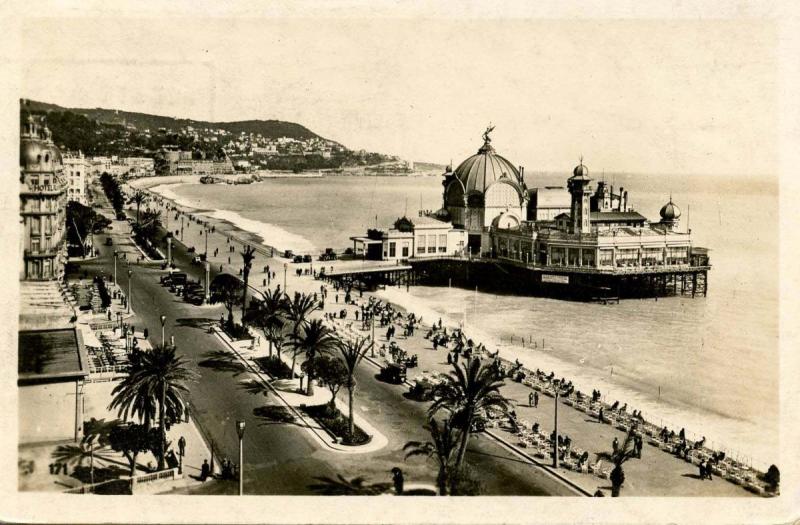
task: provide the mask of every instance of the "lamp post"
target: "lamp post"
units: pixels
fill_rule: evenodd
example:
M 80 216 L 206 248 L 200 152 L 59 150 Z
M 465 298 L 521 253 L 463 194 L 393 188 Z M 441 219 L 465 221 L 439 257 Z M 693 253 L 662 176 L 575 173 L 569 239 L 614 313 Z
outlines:
M 554 450 L 553 459 L 553 467 L 557 469 L 559 465 L 558 432 L 558 402 L 559 398 L 560 384 L 559 380 L 554 380 L 553 384 L 555 389 L 554 416 L 554 439 L 553 446 Z
M 131 305 L 132 299 L 131 290 L 132 270 L 129 269 L 127 273 L 128 273 L 128 286 L 127 307 L 127 313 L 130 313 L 131 309 Z
M 206 259 L 205 264 L 205 275 L 204 298 L 204 304 L 208 304 L 210 297 L 210 263 Z
M 208 229 L 204 224 L 205 249 L 204 256 L 204 260 L 208 260 Z
M 243 439 L 245 428 L 245 421 L 241 420 L 236 420 L 236 428 L 239 439 L 239 496 L 243 495 Z
M 161 331 L 162 339 L 161 337 L 162 342 L 162 346 L 166 347 L 165 334 L 165 324 L 166 318 L 165 314 L 160 316 L 161 327 Z
M 120 331 L 120 337 L 122 334 L 122 324 L 121 319 L 122 315 L 121 312 L 117 312 L 116 314 L 117 318 L 118 327 Z
M 376 309 L 374 305 L 371 311 L 371 340 L 372 344 L 371 349 L 371 357 L 375 356 L 374 352 L 375 344 L 375 321 Z
M 172 263 L 171 256 L 172 235 L 169 231 L 167 234 L 167 252 L 168 250 L 167 259 L 167 266 L 170 268 Z
M 184 218 L 182 214 L 180 217 L 181 221 L 180 234 L 180 240 L 183 241 L 184 239 L 183 233 L 184 231 Z
M 118 252 L 116 249 L 114 252 L 114 284 L 118 286 L 117 275 L 117 266 Z
M 288 298 L 287 287 L 287 279 L 288 263 L 284 263 L 284 293 Z

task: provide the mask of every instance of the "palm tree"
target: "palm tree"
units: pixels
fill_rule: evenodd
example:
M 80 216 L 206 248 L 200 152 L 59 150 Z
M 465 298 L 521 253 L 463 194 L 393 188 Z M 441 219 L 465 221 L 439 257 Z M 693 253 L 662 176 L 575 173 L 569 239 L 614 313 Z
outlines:
M 166 420 L 168 416 L 174 418 L 179 419 L 183 413 L 186 402 L 182 396 L 189 391 L 185 384 L 198 376 L 186 367 L 184 358 L 176 356 L 176 347 L 159 345 L 148 352 L 141 352 L 141 356 L 136 366 L 132 366 L 128 377 L 111 392 L 116 395 L 112 405 L 116 402 L 116 397 L 120 396 L 129 399 L 141 396 L 152 398 L 146 403 L 152 403 L 154 398 L 158 406 L 159 418 L 159 429 L 161 446 L 157 452 L 159 470 L 164 469 L 164 462 L 166 438 Z
M 157 409 L 156 399 L 147 392 L 145 386 L 139 382 L 133 372 L 142 368 L 143 352 L 132 352 L 130 359 L 130 373 L 111 391 L 112 399 L 108 407 L 109 410 L 116 409 L 119 417 L 126 421 L 136 418 L 149 430 L 155 417 Z
M 318 308 L 318 304 L 311 295 L 303 294 L 296 294 L 293 299 L 288 302 L 287 307 L 287 318 L 292 322 L 290 339 L 295 344 L 292 359 L 292 377 L 294 377 L 295 363 L 298 350 L 296 344 L 300 337 L 301 328 L 308 323 L 309 316 L 314 310 Z
M 276 289 L 265 291 L 262 299 L 257 304 L 256 308 L 252 309 L 245 314 L 243 322 L 253 325 L 261 329 L 269 345 L 269 355 L 272 355 L 273 344 L 277 345 L 280 356 L 280 345 L 283 341 L 284 316 L 288 309 L 286 296 L 281 292 Z
M 628 433 L 622 446 L 615 452 L 611 454 L 611 460 L 614 465 L 609 477 L 612 484 L 612 497 L 618 497 L 622 486 L 625 480 L 625 476 L 622 465 L 630 459 L 636 457 L 633 445 L 635 434 L 632 428 Z
M 439 467 L 437 478 L 437 484 L 440 495 L 447 495 L 448 485 L 451 477 L 454 455 L 458 448 L 462 431 L 453 423 L 452 416 L 441 421 L 441 425 L 434 417 L 430 417 L 425 428 L 431 435 L 431 441 L 424 442 L 418 441 L 410 441 L 402 448 L 407 451 L 405 458 L 420 455 L 436 459 Z
M 224 304 L 228 313 L 228 318 L 227 322 L 229 331 L 234 326 L 233 311 L 234 307 L 239 303 L 242 297 L 241 292 L 242 283 L 238 278 L 230 274 L 224 273 L 216 276 L 212 281 L 210 287 L 211 296 L 209 301 L 213 304 L 220 303 Z
M 255 249 L 248 244 L 241 253 L 243 261 L 243 280 L 244 282 L 242 304 L 242 312 L 243 318 L 247 307 L 247 298 L 249 274 L 251 270 L 253 261 L 255 258 Z
M 497 408 L 504 412 L 508 411 L 510 407 L 509 401 L 499 393 L 499 389 L 505 384 L 501 381 L 497 380 L 494 368 L 488 364 L 483 364 L 479 358 L 474 358 L 465 363 L 453 364 L 454 371 L 445 377 L 445 381 L 434 390 L 435 401 L 429 409 L 429 414 L 433 415 L 438 411 L 444 409 L 452 413 L 453 417 L 453 423 L 460 427 L 461 431 L 459 450 L 454 467 L 455 472 L 461 471 L 473 423 L 478 412 L 491 408 Z
M 348 391 L 348 404 L 349 408 L 348 421 L 348 433 L 351 440 L 354 434 L 353 411 L 354 392 L 356 387 L 356 382 L 354 376 L 355 371 L 358 365 L 369 349 L 368 339 L 359 337 L 354 341 L 339 339 L 334 347 L 339 356 L 344 364 L 347 371 L 347 380 L 345 385 Z
M 295 350 L 295 355 L 298 351 L 305 354 L 307 360 L 311 361 L 316 357 L 319 352 L 325 352 L 331 350 L 336 343 L 332 330 L 325 325 L 320 319 L 315 319 L 304 325 L 301 333 L 297 339 L 292 341 L 292 345 Z M 308 369 L 308 383 L 307 392 L 309 396 L 314 392 L 311 384 L 313 379 L 313 367 Z M 294 360 L 293 358 L 292 369 L 292 374 L 294 374 Z
M 136 204 L 137 218 L 137 225 L 139 224 L 140 208 L 141 204 L 145 201 L 147 197 L 145 193 L 141 191 L 137 191 L 132 198 L 132 201 Z

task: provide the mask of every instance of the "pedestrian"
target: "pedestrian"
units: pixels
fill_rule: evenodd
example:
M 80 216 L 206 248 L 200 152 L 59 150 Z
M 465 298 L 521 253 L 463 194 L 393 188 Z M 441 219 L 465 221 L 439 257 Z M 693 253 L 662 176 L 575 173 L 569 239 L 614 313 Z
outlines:
M 206 481 L 210 474 L 210 467 L 207 459 L 204 459 L 204 461 L 201 467 L 201 471 L 200 480 L 202 481 Z
M 615 437 L 612 443 L 613 452 L 615 455 L 618 451 L 619 446 L 619 442 L 617 437 Z
M 529 406 L 532 407 L 533 405 L 533 396 L 534 398 L 533 392 L 530 392 L 528 398 L 529 402 Z
M 186 423 L 189 423 L 190 419 L 190 407 L 188 406 L 186 406 L 184 410 L 185 420 Z
M 186 456 L 185 455 L 186 441 L 184 436 L 181 436 L 178 442 L 179 451 L 179 455 L 182 457 Z

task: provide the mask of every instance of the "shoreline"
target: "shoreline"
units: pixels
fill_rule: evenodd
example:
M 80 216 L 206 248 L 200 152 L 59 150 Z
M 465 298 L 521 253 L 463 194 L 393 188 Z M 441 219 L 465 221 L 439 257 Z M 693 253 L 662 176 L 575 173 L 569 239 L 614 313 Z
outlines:
M 467 323 L 462 328 L 476 341 L 482 342 L 491 350 L 500 350 L 502 358 L 512 362 L 517 358 L 529 369 L 541 368 L 544 372 L 559 370 L 558 377 L 564 376 L 573 381 L 577 389 L 586 392 L 598 387 L 609 404 L 618 398 L 621 404 L 628 403 L 630 409 L 642 410 L 650 423 L 660 423 L 676 430 L 682 427 L 687 428 L 687 437 L 695 440 L 704 434 L 692 430 L 710 426 L 703 421 L 716 417 L 727 420 L 733 418 L 723 414 L 718 414 L 683 403 L 655 404 L 643 393 L 628 385 L 607 381 L 598 371 L 582 369 L 575 364 L 559 359 L 556 347 L 540 350 L 507 343 Z M 268 244 L 263 236 L 235 222 L 213 215 L 217 213 L 234 213 L 221 210 L 209 210 L 193 206 L 169 191 L 169 186 L 176 184 L 199 183 L 198 179 L 186 176 L 164 178 L 137 186 L 155 194 L 188 215 L 201 215 L 204 221 L 215 226 L 217 232 L 239 242 L 251 243 L 264 255 L 273 257 L 283 252 L 284 248 Z M 371 292 L 366 292 L 401 309 L 428 317 L 432 315 L 442 318 L 449 328 L 458 327 L 461 323 L 451 315 L 436 312 L 434 308 L 424 304 L 424 300 L 392 288 Z M 770 462 L 762 460 L 751 452 L 736 449 L 725 444 L 737 442 L 733 436 L 729 439 L 716 437 L 713 432 L 706 434 L 709 442 L 714 443 L 717 449 L 737 453 L 740 458 L 747 458 L 753 466 L 765 471 Z M 266 224 L 239 216 L 246 221 L 252 222 L 255 229 Z M 526 361 L 540 364 L 533 367 L 526 365 Z M 618 370 L 620 378 L 625 374 Z

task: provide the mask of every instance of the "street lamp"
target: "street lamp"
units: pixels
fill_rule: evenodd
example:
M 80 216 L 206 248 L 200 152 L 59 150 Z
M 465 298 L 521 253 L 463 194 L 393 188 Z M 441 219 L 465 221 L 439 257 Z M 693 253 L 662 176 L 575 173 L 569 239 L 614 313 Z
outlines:
M 239 439 L 239 496 L 243 495 L 243 439 L 245 428 L 245 421 L 241 420 L 236 420 L 236 428 Z
M 118 286 L 117 275 L 117 266 L 118 252 L 116 249 L 114 252 L 114 284 Z
M 129 269 L 127 273 L 128 273 L 128 286 L 127 307 L 127 313 L 131 314 L 130 313 L 131 309 L 131 305 L 132 299 L 131 290 L 132 270 Z
M 165 326 L 166 316 L 161 314 L 160 319 L 161 324 L 162 332 L 161 330 L 162 338 L 162 346 L 166 347 L 165 336 Z
M 553 383 L 555 391 L 554 416 L 554 432 L 553 445 L 554 449 L 553 460 L 553 467 L 557 469 L 559 465 L 558 432 L 558 405 L 560 386 L 560 382 L 556 379 Z
M 284 263 L 284 293 L 288 298 L 287 287 L 287 279 L 288 263 Z
M 208 304 L 210 297 L 210 264 L 207 259 L 205 262 L 205 276 L 204 297 L 203 304 Z
M 122 334 L 122 324 L 121 319 L 122 315 L 121 312 L 117 312 L 116 314 L 117 318 L 118 327 L 120 331 L 120 337 Z

